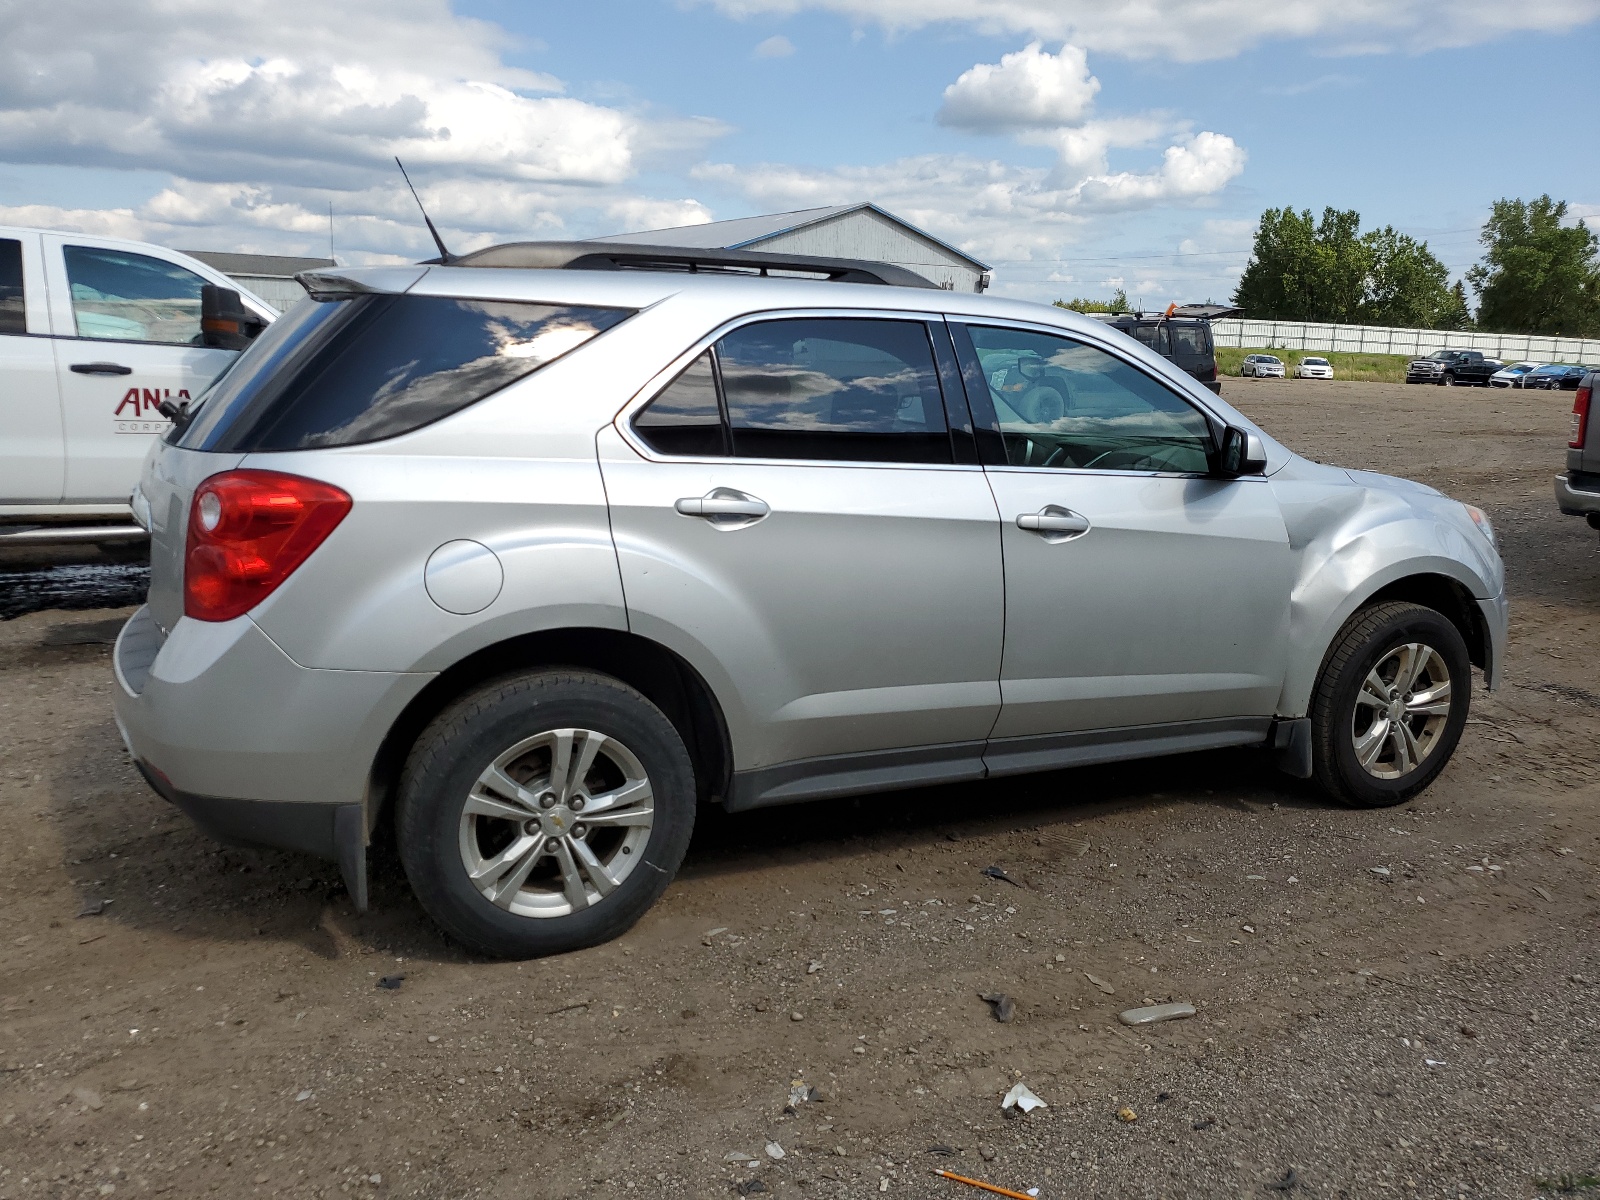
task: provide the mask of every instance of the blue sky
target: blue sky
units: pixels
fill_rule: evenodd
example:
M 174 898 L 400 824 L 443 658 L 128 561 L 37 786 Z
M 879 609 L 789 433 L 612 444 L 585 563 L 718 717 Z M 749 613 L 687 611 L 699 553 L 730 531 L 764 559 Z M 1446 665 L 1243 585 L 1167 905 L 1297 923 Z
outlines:
M 1144 302 L 1226 297 L 1245 261 L 1254 220 L 1266 206 L 1344 207 L 1427 240 L 1456 274 L 1477 258 L 1476 231 L 1494 198 L 1551 193 L 1600 218 L 1600 145 L 1591 64 L 1600 50 L 1600 0 L 1355 0 L 1337 7 L 1308 0 L 1175 0 L 1163 6 L 1111 5 L 1093 0 L 635 0 L 582 5 L 483 0 L 357 0 L 338 6 L 287 0 L 260 15 L 203 0 L 107 9 L 84 0 L 16 16 L 0 59 L 0 221 L 118 233 L 190 248 L 326 253 L 330 202 L 337 254 L 347 262 L 416 257 L 427 249 L 387 159 L 402 154 L 454 248 L 520 237 L 578 237 L 862 199 L 874 200 L 994 264 L 997 290 L 1034 299 L 1106 294 L 1119 283 Z

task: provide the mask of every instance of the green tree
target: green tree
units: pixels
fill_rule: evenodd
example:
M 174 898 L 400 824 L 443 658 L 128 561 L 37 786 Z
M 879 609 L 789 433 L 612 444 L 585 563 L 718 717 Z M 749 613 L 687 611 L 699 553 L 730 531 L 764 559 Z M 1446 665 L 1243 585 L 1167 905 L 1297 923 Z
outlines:
M 1118 288 L 1110 299 L 1105 301 L 1088 298 L 1075 298 L 1068 300 L 1058 300 L 1054 302 L 1055 306 L 1083 313 L 1117 313 L 1129 311 L 1127 297 L 1124 289 Z
M 1266 210 L 1259 223 L 1251 258 L 1233 295 L 1233 303 L 1254 317 L 1339 323 L 1366 323 L 1433 328 L 1459 328 L 1470 320 L 1459 283 L 1453 296 L 1445 265 L 1422 243 L 1389 227 L 1361 235 L 1359 213 L 1327 208 L 1315 223 L 1309 208 L 1298 213 L 1287 208 Z
M 1564 226 L 1568 206 L 1544 194 L 1532 202 L 1503 199 L 1495 203 L 1479 238 L 1485 247 L 1483 261 L 1468 271 L 1468 280 L 1479 296 L 1478 323 L 1484 330 L 1580 337 L 1600 335 L 1600 265 L 1596 234 L 1583 222 Z

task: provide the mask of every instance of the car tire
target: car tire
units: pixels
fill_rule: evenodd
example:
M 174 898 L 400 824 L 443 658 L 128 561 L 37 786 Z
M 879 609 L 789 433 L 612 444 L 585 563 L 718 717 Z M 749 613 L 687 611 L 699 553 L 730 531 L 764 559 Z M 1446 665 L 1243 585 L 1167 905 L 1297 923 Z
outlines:
M 1399 804 L 1426 789 L 1450 761 L 1467 720 L 1472 682 L 1469 655 L 1461 634 L 1451 622 L 1435 610 L 1416 604 L 1386 601 L 1359 611 L 1341 628 L 1324 660 L 1311 705 L 1313 777 L 1326 794 L 1349 807 L 1372 808 Z M 1428 686 L 1419 692 L 1414 685 L 1420 680 Z
M 1441 379 L 1441 385 L 1449 387 L 1454 386 L 1456 382 L 1454 374 L 1450 372 L 1445 372 Z
M 695 774 L 682 738 L 664 714 L 638 691 L 610 676 L 564 668 L 514 675 L 490 682 L 451 704 L 430 723 L 413 746 L 402 773 L 396 809 L 397 842 L 406 874 L 422 907 L 451 936 L 476 952 L 499 958 L 529 958 L 574 950 L 609 941 L 629 929 L 660 896 L 682 862 L 692 833 L 696 801 Z M 595 805 L 607 800 L 606 817 Z

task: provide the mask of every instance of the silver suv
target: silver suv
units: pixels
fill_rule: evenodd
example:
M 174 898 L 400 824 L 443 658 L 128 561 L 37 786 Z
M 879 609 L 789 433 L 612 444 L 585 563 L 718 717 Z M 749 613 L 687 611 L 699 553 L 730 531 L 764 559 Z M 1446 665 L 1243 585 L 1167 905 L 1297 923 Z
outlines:
M 359 906 L 366 903 L 366 846 L 379 823 L 392 818 L 405 871 L 424 908 L 460 941 L 488 955 L 529 956 L 595 944 L 626 930 L 661 894 L 682 860 L 700 804 L 731 810 L 1227 746 L 1259 746 L 1345 804 L 1394 805 L 1428 786 L 1450 759 L 1467 718 L 1474 663 L 1496 687 L 1507 625 L 1502 566 L 1486 516 L 1419 484 L 1301 460 L 1162 357 L 1105 324 L 1058 308 L 939 290 L 883 264 L 611 245 L 534 243 L 493 248 L 447 262 L 302 276 L 314 296 L 271 325 L 147 459 L 135 507 L 152 525 L 150 601 L 129 620 L 115 651 L 117 718 L 132 755 L 154 788 L 219 837 L 335 858 Z

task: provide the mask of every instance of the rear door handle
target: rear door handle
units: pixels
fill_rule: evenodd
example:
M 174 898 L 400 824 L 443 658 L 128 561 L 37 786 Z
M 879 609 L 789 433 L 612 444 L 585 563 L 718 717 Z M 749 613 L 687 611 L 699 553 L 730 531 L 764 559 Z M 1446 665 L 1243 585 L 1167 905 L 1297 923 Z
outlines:
M 679 498 L 674 505 L 675 510 L 682 515 L 706 519 L 719 528 L 736 528 L 755 523 L 770 513 L 770 506 L 761 499 L 730 488 L 715 488 L 704 496 Z
M 1016 518 L 1016 524 L 1021 529 L 1039 534 L 1048 541 L 1059 542 L 1081 536 L 1090 530 L 1091 522 L 1085 517 L 1069 509 L 1056 505 L 1047 505 L 1035 513 L 1020 514 Z
M 90 375 L 124 376 L 132 373 L 132 367 L 116 363 L 103 361 L 99 362 L 77 363 L 70 364 L 69 369 L 75 373 Z

